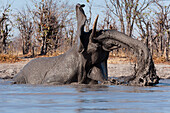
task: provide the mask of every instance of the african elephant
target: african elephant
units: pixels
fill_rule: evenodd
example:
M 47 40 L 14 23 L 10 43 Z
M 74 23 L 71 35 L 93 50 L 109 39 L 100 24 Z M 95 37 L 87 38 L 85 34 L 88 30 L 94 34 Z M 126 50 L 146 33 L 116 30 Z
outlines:
M 159 79 L 160 80 L 156 73 L 156 71 L 152 57 L 152 56 L 147 46 L 142 42 L 136 39 L 130 37 L 122 33 L 115 30 L 99 30 L 96 35 L 98 37 L 93 38 L 93 40 L 101 45 L 105 51 L 110 51 L 114 48 L 112 47 L 121 47 L 126 48 L 134 52 L 137 58 L 137 61 L 134 68 L 135 71 L 133 75 L 126 77 L 121 77 L 117 79 L 117 82 L 119 82 L 119 84 L 133 85 L 144 86 L 151 86 L 159 83 Z
M 77 38 L 78 40 L 76 44 L 69 50 L 65 53 L 61 55 L 55 57 L 45 58 L 38 58 L 31 61 L 27 64 L 24 67 L 13 79 L 14 83 L 19 84 L 69 84 L 73 82 L 76 82 L 86 84 L 97 83 L 97 81 L 101 81 L 102 82 L 106 80 L 107 80 L 107 61 L 109 53 L 109 51 L 107 51 L 103 50 L 102 46 L 97 43 L 93 42 L 93 37 L 94 37 L 96 33 L 97 17 L 94 23 L 93 29 L 88 32 L 84 32 L 84 28 L 86 20 L 86 16 L 83 9 L 84 5 L 77 4 L 76 6 L 77 26 Z
M 76 4 L 77 27 L 77 38 L 78 40 L 76 44 L 68 51 L 66 53 L 59 56 L 48 58 L 38 58 L 31 61 L 20 71 L 14 79 L 14 83 L 20 84 L 18 83 L 41 84 L 69 84 L 73 82 L 81 83 L 86 84 L 93 84 L 99 81 L 104 82 L 108 80 L 107 69 L 107 61 L 110 51 L 117 48 L 122 47 L 130 49 L 136 54 L 137 58 L 137 64 L 135 68 L 135 73 L 131 76 L 122 78 L 125 80 L 120 82 L 118 78 L 117 80 L 120 84 L 137 85 L 143 86 L 156 84 L 159 82 L 159 78 L 156 74 L 155 66 L 148 48 L 141 41 L 132 38 L 122 33 L 115 30 L 102 30 L 96 31 L 98 15 L 93 25 L 93 29 L 88 32 L 84 32 L 84 28 L 86 20 L 86 16 L 83 9 L 84 5 Z

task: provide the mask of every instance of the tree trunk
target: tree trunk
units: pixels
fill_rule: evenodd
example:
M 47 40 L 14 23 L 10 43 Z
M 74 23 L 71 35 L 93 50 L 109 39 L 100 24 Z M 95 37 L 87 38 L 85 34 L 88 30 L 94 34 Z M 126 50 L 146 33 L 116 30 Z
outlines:
M 47 49 L 46 45 L 47 47 L 46 40 L 45 38 L 47 37 L 43 37 L 43 42 L 42 43 L 43 45 L 41 47 L 41 51 L 40 55 L 46 55 L 46 50 Z
M 24 38 L 22 42 L 24 43 L 22 43 L 22 47 L 23 55 L 25 55 L 25 45 Z
M 7 54 L 7 44 L 6 40 L 7 38 L 6 35 L 3 39 L 3 45 L 2 43 L 3 49 L 3 53 L 6 54 Z
M 3 51 L 3 46 L 1 41 L 0 44 L 0 55 Z
M 23 39 L 23 48 L 22 46 L 23 50 L 23 55 L 25 55 L 29 53 L 30 47 L 30 42 L 26 39 L 27 40 Z
M 32 46 L 32 57 L 35 57 L 35 48 L 36 47 Z
M 154 42 L 153 35 L 152 31 L 153 33 L 152 29 L 152 25 L 150 24 L 149 34 L 150 40 L 150 49 L 152 57 L 153 55 L 153 42 L 154 44 L 153 40 Z
M 170 37 L 170 31 L 167 31 L 167 38 L 165 48 L 164 54 L 166 61 L 169 61 L 169 49 Z
M 146 34 L 145 43 L 147 48 L 148 48 L 149 42 L 149 22 L 147 22 L 146 27 Z
M 123 19 L 120 19 L 121 25 L 121 32 L 125 34 L 125 28 Z
M 126 30 L 126 34 L 129 36 L 131 35 L 131 30 L 130 32 L 131 28 L 130 30 L 131 26 L 130 17 L 128 17 L 127 22 Z
M 163 54 L 163 45 L 162 32 L 161 35 L 159 38 L 159 56 L 162 56 Z
M 145 43 L 145 44 L 148 48 L 148 42 L 149 44 L 148 39 L 149 41 L 148 37 L 149 36 L 146 36 Z

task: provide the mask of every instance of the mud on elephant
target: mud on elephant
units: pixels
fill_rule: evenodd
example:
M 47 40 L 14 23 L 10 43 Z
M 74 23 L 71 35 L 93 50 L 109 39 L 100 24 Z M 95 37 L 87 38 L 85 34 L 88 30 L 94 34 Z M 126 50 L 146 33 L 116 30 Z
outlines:
M 96 31 L 98 16 L 96 18 L 93 27 L 93 29 L 88 32 L 84 32 L 84 28 L 86 20 L 86 16 L 83 9 L 84 5 L 76 4 L 77 27 L 77 37 L 78 41 L 70 50 L 63 54 L 55 57 L 45 58 L 38 58 L 31 61 L 14 77 L 14 83 L 19 84 L 69 84 L 75 82 L 82 84 L 97 84 L 98 81 L 103 82 L 108 81 L 107 66 L 107 61 L 109 54 L 113 49 L 121 47 L 128 48 L 135 52 L 138 60 L 137 65 L 135 68 L 135 72 L 132 76 L 124 78 L 123 82 L 119 82 L 119 79 L 115 80 L 120 83 L 118 84 L 138 85 L 142 86 L 151 85 L 157 84 L 159 81 L 151 55 L 147 47 L 143 43 L 124 34 L 114 30 L 104 30 Z M 116 81 L 110 81 L 114 83 Z
M 107 80 L 108 76 L 107 75 L 107 61 L 109 53 L 108 51 L 103 50 L 102 46 L 98 43 L 94 42 L 93 41 L 94 36 L 95 38 L 97 21 L 98 17 L 96 19 L 94 23 L 93 29 L 88 32 L 84 32 L 84 28 L 86 20 L 86 16 L 83 9 L 84 5 L 77 4 L 76 6 L 77 26 L 77 38 L 78 40 L 76 44 L 69 50 L 65 53 L 61 55 L 55 57 L 45 58 L 38 58 L 31 61 L 26 65 L 24 67 L 14 78 L 14 83 L 19 84 L 69 84 L 73 82 L 77 82 L 81 84 L 95 84 L 99 81 L 103 82 Z

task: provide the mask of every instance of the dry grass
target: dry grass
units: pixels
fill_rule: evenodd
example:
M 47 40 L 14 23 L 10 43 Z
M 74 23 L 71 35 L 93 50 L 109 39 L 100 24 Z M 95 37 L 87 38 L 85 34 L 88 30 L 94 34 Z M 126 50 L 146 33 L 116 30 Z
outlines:
M 114 52 L 110 52 L 109 56 L 108 63 L 115 64 L 121 64 L 132 63 L 136 62 L 136 58 L 134 56 L 131 52 L 128 52 L 126 53 L 121 50 L 118 51 L 120 52 L 112 51 Z
M 127 56 L 127 53 L 121 52 L 119 50 L 118 54 L 117 52 L 110 53 L 108 61 L 108 63 L 115 64 L 133 63 L 136 62 L 136 58 L 130 53 L 129 52 Z M 25 60 L 20 58 L 30 58 L 31 56 L 31 52 L 30 54 L 24 55 L 18 55 L 18 56 L 16 55 L 0 54 L 0 63 L 13 63 Z M 170 65 L 170 61 L 165 61 L 167 60 L 163 57 L 155 57 L 154 55 L 153 59 L 155 64 L 159 64 L 161 63 Z M 42 57 L 51 57 L 60 55 L 64 53 L 65 52 L 57 51 L 55 53 L 44 55 L 36 55 L 35 58 Z
M 35 58 L 44 57 L 51 57 L 58 56 L 64 53 L 65 52 L 57 51 L 52 53 L 48 53 L 45 55 L 36 55 Z M 29 56 L 31 56 L 30 54 Z
M 0 63 L 13 63 L 17 62 L 22 61 L 19 57 L 15 55 L 1 54 L 0 55 Z
M 131 52 L 126 53 L 121 51 L 117 52 L 119 53 L 113 52 L 112 54 L 110 51 L 109 60 L 108 58 L 108 63 L 114 63 L 112 64 L 121 63 L 135 63 L 137 59 L 136 58 Z M 166 64 L 170 65 L 170 61 L 166 61 L 165 57 L 156 57 L 154 54 L 153 59 L 154 63 L 157 64 Z
M 165 64 L 166 64 L 170 65 L 170 61 L 166 61 L 165 57 L 153 57 L 154 63 L 158 64 L 162 64 L 160 63 Z
M 113 56 L 111 55 L 108 60 L 108 63 L 115 64 L 117 64 L 122 63 L 120 64 L 127 63 L 135 63 L 136 62 L 136 58 L 134 57 L 125 57 L 124 55 L 120 56 L 122 55 L 117 56 Z M 163 57 L 153 57 L 153 60 L 155 64 L 165 64 L 170 65 L 170 61 L 165 61 L 167 60 Z

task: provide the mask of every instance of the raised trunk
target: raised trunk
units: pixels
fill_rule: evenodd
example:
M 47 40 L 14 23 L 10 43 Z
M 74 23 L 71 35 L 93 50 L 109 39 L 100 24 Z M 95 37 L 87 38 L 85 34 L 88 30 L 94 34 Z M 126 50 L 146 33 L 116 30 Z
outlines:
M 114 30 L 106 30 L 108 31 L 103 31 L 101 35 L 97 38 L 98 41 L 102 41 L 100 42 L 104 44 L 102 45 L 106 45 L 108 46 L 103 48 L 107 49 L 112 48 L 112 47 L 116 45 L 116 46 L 120 46 L 124 48 L 128 48 L 128 49 L 133 51 L 135 54 L 137 58 L 137 60 L 136 65 L 134 69 L 135 69 L 135 73 L 132 75 L 128 77 L 123 77 L 124 78 L 122 81 L 122 76 L 120 79 L 116 80 L 121 84 L 135 85 L 142 86 L 148 86 L 153 85 L 159 83 L 159 78 L 156 74 L 156 71 L 152 57 L 149 50 L 146 45 L 145 45 L 140 41 L 136 39 L 134 39 L 124 34 Z M 118 80 L 120 80 L 121 78 L 121 81 Z

